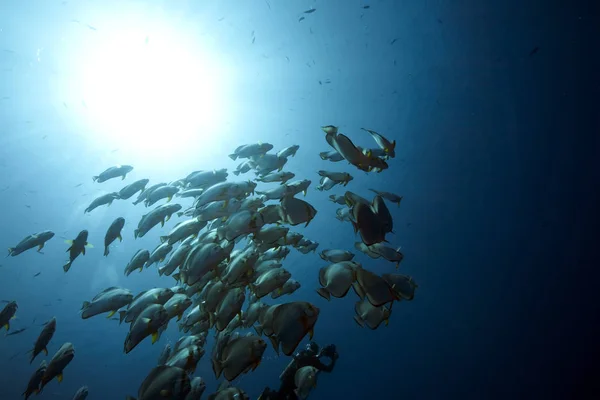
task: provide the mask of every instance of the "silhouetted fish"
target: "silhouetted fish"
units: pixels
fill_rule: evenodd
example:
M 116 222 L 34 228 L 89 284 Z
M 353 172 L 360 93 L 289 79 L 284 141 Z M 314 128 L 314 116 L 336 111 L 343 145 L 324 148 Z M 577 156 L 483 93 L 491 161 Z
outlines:
M 21 328 L 23 329 L 19 329 L 6 334 L 5 335 L 5 336 L 9 336 L 19 334 L 25 331 L 28 328 Z

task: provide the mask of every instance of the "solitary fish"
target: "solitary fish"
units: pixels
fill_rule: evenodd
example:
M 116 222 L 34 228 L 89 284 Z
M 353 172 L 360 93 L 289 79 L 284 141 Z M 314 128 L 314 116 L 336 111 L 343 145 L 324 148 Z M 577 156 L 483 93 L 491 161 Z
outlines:
M 9 336 L 19 334 L 25 331 L 28 328 L 22 328 L 17 330 L 16 330 L 9 333 L 5 334 L 5 336 Z
M 119 166 L 114 166 L 107 169 L 97 176 L 93 176 L 93 180 L 96 182 L 101 183 L 113 178 L 122 177 L 122 180 L 125 179 L 126 175 L 133 170 L 133 167 L 129 165 L 117 165 Z
M 105 247 L 104 256 L 108 256 L 109 252 L 109 245 L 117 238 L 122 241 L 121 231 L 123 228 L 125 221 L 123 217 L 117 217 L 112 223 L 106 232 L 104 241 Z
M 52 338 L 56 330 L 56 319 L 54 316 L 51 320 L 46 323 L 42 331 L 35 342 L 34 347 L 31 351 L 32 356 L 31 354 L 30 365 L 39 353 L 43 352 L 46 355 L 48 355 L 47 346 Z
M 54 237 L 54 232 L 48 230 L 33 234 L 26 237 L 14 247 L 8 248 L 8 255 L 13 257 L 22 253 L 27 250 L 38 247 L 38 253 L 43 249 L 46 242 Z
M 93 200 L 90 204 L 84 211 L 84 213 L 88 213 L 95 209 L 96 208 L 103 205 L 107 205 L 110 206 L 114 200 L 120 198 L 117 196 L 119 196 L 117 192 L 113 192 L 101 196 Z
M 73 261 L 81 254 L 85 255 L 85 251 L 86 247 L 91 249 L 93 246 L 87 242 L 88 234 L 88 230 L 82 230 L 74 240 L 67 240 L 66 243 L 71 245 L 67 250 L 69 253 L 69 260 L 63 267 L 64 272 L 68 272 L 71 266 Z
M 15 301 L 10 301 L 0 312 L 0 328 L 3 327 L 8 331 L 10 328 L 10 320 L 15 318 L 16 310 L 17 312 L 18 306 Z

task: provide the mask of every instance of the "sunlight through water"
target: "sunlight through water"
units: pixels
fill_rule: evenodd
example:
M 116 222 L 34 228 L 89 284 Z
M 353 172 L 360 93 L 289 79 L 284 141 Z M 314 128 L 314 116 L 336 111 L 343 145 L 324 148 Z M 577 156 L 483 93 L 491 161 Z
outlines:
M 184 156 L 185 152 L 198 151 L 198 145 L 208 149 L 224 117 L 226 97 L 224 69 L 219 65 L 215 56 L 202 51 L 202 47 L 183 36 L 167 30 L 148 34 L 145 30 L 119 29 L 104 34 L 99 44 L 86 53 L 81 69 L 81 92 L 86 105 L 88 122 L 94 127 L 94 140 L 108 143 L 137 159 L 163 161 Z

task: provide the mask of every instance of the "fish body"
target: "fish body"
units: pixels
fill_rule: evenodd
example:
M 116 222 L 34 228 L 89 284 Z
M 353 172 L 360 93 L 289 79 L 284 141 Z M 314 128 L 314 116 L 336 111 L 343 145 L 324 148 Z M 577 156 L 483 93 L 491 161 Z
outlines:
M 163 199 L 167 198 L 167 203 L 171 201 L 173 196 L 179 192 L 179 187 L 172 185 L 167 185 L 158 188 L 153 191 L 147 196 L 144 203 L 148 207 Z
M 51 340 L 56 330 L 56 319 L 54 316 L 44 327 L 35 342 L 34 347 L 31 352 L 30 365 L 39 353 L 43 352 L 46 356 L 48 353 L 47 347 Z
M 255 143 L 251 144 L 242 145 L 236 148 L 233 153 L 228 156 L 234 161 L 239 158 L 249 158 L 255 156 L 260 156 L 265 154 L 269 151 L 273 149 L 273 145 L 268 143 Z
M 82 386 L 84 387 L 79 388 L 77 392 L 75 394 L 72 400 L 86 400 L 86 399 L 88 395 L 89 391 L 87 386 Z
M 8 254 L 13 257 L 18 255 L 22 253 L 27 250 L 38 247 L 38 253 L 43 249 L 46 242 L 54 237 L 55 233 L 51 231 L 47 230 L 34 234 L 30 235 L 26 237 L 22 240 L 14 247 L 10 247 L 8 250 Z
M 61 383 L 63 379 L 63 371 L 73 359 L 75 355 L 75 349 L 72 343 L 67 342 L 61 346 L 61 347 L 55 354 L 49 363 L 45 372 L 41 380 L 40 391 L 53 379 L 56 378 Z
M 119 312 L 120 319 L 120 323 L 125 322 L 134 322 L 141 313 L 148 307 L 153 304 L 157 304 L 164 305 L 168 300 L 174 296 L 174 292 L 168 288 L 154 288 L 140 293 L 133 298 L 127 309 Z
M 149 183 L 149 179 L 141 179 L 134 182 L 122 188 L 118 193 L 119 199 L 124 200 L 131 198 L 134 194 L 138 192 L 142 193 L 145 189 L 146 185 Z
M 119 198 L 119 196 L 117 192 L 112 192 L 101 196 L 93 200 L 90 204 L 84 211 L 84 213 L 88 213 L 92 211 L 96 208 L 103 205 L 107 205 L 110 206 L 114 200 Z
M 125 180 L 126 175 L 133 170 L 133 167 L 129 165 L 119 165 L 108 168 L 97 176 L 93 176 L 93 181 L 100 183 L 107 181 L 107 180 L 119 177 Z
M 122 241 L 121 231 L 123 228 L 126 220 L 122 217 L 118 217 L 112 222 L 105 235 L 104 242 L 105 247 L 104 256 L 108 256 L 109 252 L 109 245 L 117 239 L 117 238 Z
M 74 240 L 67 241 L 70 246 L 67 250 L 69 253 L 69 260 L 63 267 L 64 272 L 68 272 L 71 266 L 73 261 L 81 254 L 85 255 L 85 251 L 86 247 L 93 247 L 87 242 L 88 236 L 88 230 L 82 230 Z
M 151 211 L 147 214 L 143 215 L 138 224 L 138 228 L 134 230 L 134 237 L 137 238 L 142 237 L 152 229 L 152 228 L 160 223 L 164 227 L 165 222 L 169 220 L 173 214 L 181 210 L 182 206 L 179 204 L 174 204 L 170 203 L 168 204 L 160 205 Z
M 40 387 L 42 380 L 47 368 L 47 364 L 45 360 L 43 360 L 40 365 L 32 375 L 28 383 L 26 390 L 22 394 L 26 400 L 33 394 L 37 394 L 36 395 L 40 393 Z
M 0 328 L 4 328 L 8 331 L 10 328 L 10 320 L 15 318 L 15 315 L 18 309 L 17 302 L 13 301 L 7 303 L 5 307 L 0 311 Z
M 142 271 L 144 266 L 150 257 L 150 252 L 145 249 L 139 249 L 134 255 L 125 268 L 125 272 L 124 272 L 126 276 L 130 275 L 134 270 Z
M 167 311 L 161 304 L 151 304 L 143 310 L 131 325 L 124 344 L 124 351 L 126 354 L 130 352 L 144 339 L 149 336 L 152 336 L 152 343 L 155 343 L 159 337 L 159 331 L 169 320 Z
M 91 317 L 102 313 L 109 312 L 108 318 L 112 317 L 119 309 L 130 304 L 133 299 L 133 295 L 129 290 L 117 287 L 111 287 L 102 291 L 93 298 L 91 302 L 85 301 L 82 306 L 81 310 L 82 314 L 81 315 L 82 319 L 87 319 Z
M 196 188 L 201 188 L 205 189 L 209 187 L 225 181 L 227 179 L 228 175 L 227 169 L 218 169 L 220 170 L 202 171 L 198 171 L 194 172 L 187 176 L 184 180 L 189 187 Z
M 163 186 L 167 186 L 167 183 L 159 183 L 147 188 L 140 193 L 137 198 L 133 203 L 135 205 L 145 201 L 148 196 L 155 190 Z

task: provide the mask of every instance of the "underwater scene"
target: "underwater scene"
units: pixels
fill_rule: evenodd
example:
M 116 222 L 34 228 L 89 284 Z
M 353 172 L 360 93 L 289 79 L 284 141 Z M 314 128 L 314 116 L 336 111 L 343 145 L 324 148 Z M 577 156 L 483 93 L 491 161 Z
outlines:
M 591 128 L 594 103 L 586 101 L 600 86 L 584 85 L 583 75 L 600 67 L 597 52 L 584 58 L 583 36 L 592 37 L 600 19 L 584 7 L 532 2 L 349 0 L 221 0 L 129 0 L 9 1 L 0 1 L 0 241 L 9 251 L 0 261 L 0 400 L 35 399 L 223 400 L 228 399 L 595 399 L 600 392 L 590 365 L 598 354 L 600 306 L 588 267 L 598 261 L 588 251 L 598 226 L 599 135 Z M 595 132 L 586 141 L 575 132 Z

